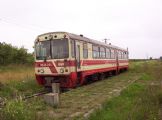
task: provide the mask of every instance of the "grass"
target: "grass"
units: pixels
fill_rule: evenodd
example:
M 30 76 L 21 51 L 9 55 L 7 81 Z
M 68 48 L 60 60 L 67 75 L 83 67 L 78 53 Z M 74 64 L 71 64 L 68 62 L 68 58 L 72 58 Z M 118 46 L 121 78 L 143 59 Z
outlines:
M 84 86 L 69 91 L 61 94 L 61 104 L 58 108 L 54 108 L 44 103 L 44 102 L 42 97 L 37 97 L 23 101 L 21 98 L 25 95 L 29 95 L 42 89 L 36 82 L 33 73 L 34 69 L 30 66 L 17 66 L 16 71 L 14 65 L 8 66 L 8 68 L 2 67 L 0 69 L 1 76 L 4 78 L 1 82 L 0 87 L 0 95 L 6 102 L 6 106 L 2 109 L 0 109 L 0 117 L 3 120 L 34 120 L 32 119 L 41 120 L 46 120 L 44 119 L 53 120 L 61 120 L 67 118 L 71 120 L 76 119 L 74 120 L 83 119 L 85 114 L 92 110 L 97 110 L 90 116 L 89 120 L 116 120 L 120 119 L 121 120 L 130 119 L 134 120 L 153 119 L 155 120 L 159 118 L 159 110 L 162 103 L 162 89 L 160 85 L 160 81 L 162 80 L 162 62 L 152 61 L 147 62 L 143 61 L 138 62 L 131 62 L 129 71 L 113 77 Z M 7 78 L 8 74 L 14 74 L 10 79 Z M 137 82 L 130 84 L 130 83 L 135 80 Z M 103 106 L 101 110 L 97 109 L 102 106 Z M 25 75 L 21 77 L 20 73 Z M 6 75 L 6 80 L 5 78 L 3 75 Z M 126 85 L 128 88 L 124 89 Z M 20 77 L 16 76 L 20 74 Z M 119 92 L 122 90 L 121 94 Z
M 7 66 L 0 66 L 0 83 L 9 83 L 13 81 L 15 82 L 16 81 L 24 81 L 29 79 L 33 79 L 34 77 L 34 67 L 30 65 L 9 65 Z
M 133 69 L 131 72 L 140 73 L 139 76 L 140 76 L 138 80 L 126 89 L 122 91 L 120 96 L 111 99 L 105 102 L 102 109 L 97 111 L 91 115 L 90 120 L 147 120 L 158 120 L 162 117 L 159 115 L 159 111 L 161 111 L 162 97 L 162 88 L 160 82 L 161 84 L 162 76 L 160 75 L 162 72 L 162 63 L 156 62 L 157 61 L 145 62 L 141 64 L 137 63 L 138 64 L 134 64 Z
M 36 118 L 37 117 L 37 113 L 38 111 L 46 109 L 46 104 L 43 103 L 43 101 L 37 98 L 33 98 L 32 100 L 24 101 L 20 98 L 16 99 L 13 100 L 13 99 L 8 100 L 6 105 L 0 112 L 0 116 L 1 120 L 32 120 Z
M 122 91 L 121 95 L 117 97 L 113 98 L 109 101 L 106 102 L 103 106 L 104 106 L 102 110 L 99 110 L 94 113 L 90 118 L 90 120 L 147 120 L 145 119 L 154 120 L 158 120 L 159 118 L 158 113 L 159 109 L 158 92 L 159 94 L 158 88 L 148 87 L 139 83 L 135 83 L 131 85 L 126 89 L 127 90 Z M 153 91 L 151 90 L 154 89 Z
M 0 67 L 0 96 L 8 98 L 14 98 L 21 95 L 21 96 L 31 94 L 41 89 L 41 87 L 37 85 L 36 80 L 35 82 L 34 71 L 34 67 L 25 65 L 10 65 L 5 67 L 3 66 Z
M 34 75 L 34 69 L 32 66 L 20 65 L 11 65 L 6 67 L 2 66 L 0 68 L 0 98 L 4 98 L 3 99 L 6 103 L 5 107 L 2 109 L 0 109 L 0 116 L 1 120 L 32 120 L 35 116 L 38 110 L 46 108 L 45 104 L 43 104 L 43 101 L 38 98 L 35 98 L 31 100 L 25 101 L 22 100 L 23 97 L 37 92 L 43 89 L 43 88 L 36 83 Z

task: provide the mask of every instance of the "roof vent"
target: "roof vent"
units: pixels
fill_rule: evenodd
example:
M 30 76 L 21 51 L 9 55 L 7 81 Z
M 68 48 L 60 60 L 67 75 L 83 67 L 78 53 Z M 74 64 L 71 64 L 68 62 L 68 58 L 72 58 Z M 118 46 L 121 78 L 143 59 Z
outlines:
M 83 37 L 83 34 L 80 34 L 81 37 Z

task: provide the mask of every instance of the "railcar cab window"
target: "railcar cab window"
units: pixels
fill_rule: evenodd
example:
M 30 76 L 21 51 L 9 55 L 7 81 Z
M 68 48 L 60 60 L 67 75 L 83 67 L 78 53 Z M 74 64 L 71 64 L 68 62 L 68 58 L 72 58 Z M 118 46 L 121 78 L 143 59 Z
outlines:
M 83 43 L 83 58 L 86 58 L 84 59 L 88 58 L 88 44 L 87 43 Z
M 93 46 L 93 58 L 99 58 L 99 47 L 94 45 Z
M 55 59 L 59 59 L 68 58 L 69 57 L 69 53 L 68 50 L 69 52 L 68 43 L 68 39 L 55 39 L 57 40 L 53 40 L 51 41 L 52 53 L 52 58 Z
M 36 55 L 36 59 L 39 60 L 50 59 L 51 58 L 50 45 L 50 41 L 44 41 L 40 42 L 36 42 L 35 47 Z
M 71 57 L 74 58 L 75 56 L 75 51 L 74 53 L 75 49 L 75 45 L 74 40 L 71 40 Z
M 46 41 L 36 42 L 35 48 L 36 50 L 36 59 L 40 60 L 49 59 L 59 59 L 68 58 L 69 54 L 68 41 L 68 39 L 57 39 L 53 40 L 50 40 Z
M 111 50 L 108 48 L 106 48 L 106 58 L 110 59 L 111 55 Z
M 100 58 L 105 58 L 105 54 L 106 56 L 105 52 L 105 48 L 101 47 L 100 48 Z

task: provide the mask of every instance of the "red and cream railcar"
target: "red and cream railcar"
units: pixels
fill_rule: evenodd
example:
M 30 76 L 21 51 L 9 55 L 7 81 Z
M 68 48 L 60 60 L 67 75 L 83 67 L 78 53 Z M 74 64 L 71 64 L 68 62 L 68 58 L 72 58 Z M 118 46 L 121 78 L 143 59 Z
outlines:
M 111 45 L 105 44 L 105 43 L 94 40 L 87 38 L 82 35 L 77 35 L 65 32 L 50 32 L 52 33 L 48 33 L 40 35 L 39 35 L 35 41 L 35 71 L 36 79 L 38 83 L 44 86 L 49 86 L 54 82 L 59 82 L 61 86 L 61 87 L 68 88 L 72 88 L 78 85 L 81 85 L 85 83 L 88 77 L 99 77 L 99 76 L 111 73 L 118 73 L 118 72 L 123 70 L 127 70 L 129 65 L 128 60 L 128 50 L 124 49 Z

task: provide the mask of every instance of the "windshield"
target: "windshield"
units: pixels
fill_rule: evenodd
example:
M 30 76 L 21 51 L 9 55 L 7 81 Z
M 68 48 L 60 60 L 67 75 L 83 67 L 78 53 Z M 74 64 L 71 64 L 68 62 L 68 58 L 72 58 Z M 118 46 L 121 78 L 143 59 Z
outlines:
M 52 58 L 55 59 L 67 58 L 68 56 L 68 50 L 69 52 L 68 47 L 68 40 L 66 39 L 58 39 L 60 40 L 55 40 L 51 41 L 52 51 Z
M 36 59 L 40 60 L 47 59 L 57 59 L 68 58 L 69 54 L 68 53 L 69 50 L 68 45 L 68 40 L 66 39 L 55 39 L 57 40 L 53 40 L 47 41 L 37 42 L 35 46 L 36 54 Z
M 50 41 L 45 41 L 41 42 L 37 42 L 35 46 L 36 54 L 36 59 L 41 60 L 45 59 L 51 56 L 50 53 Z

